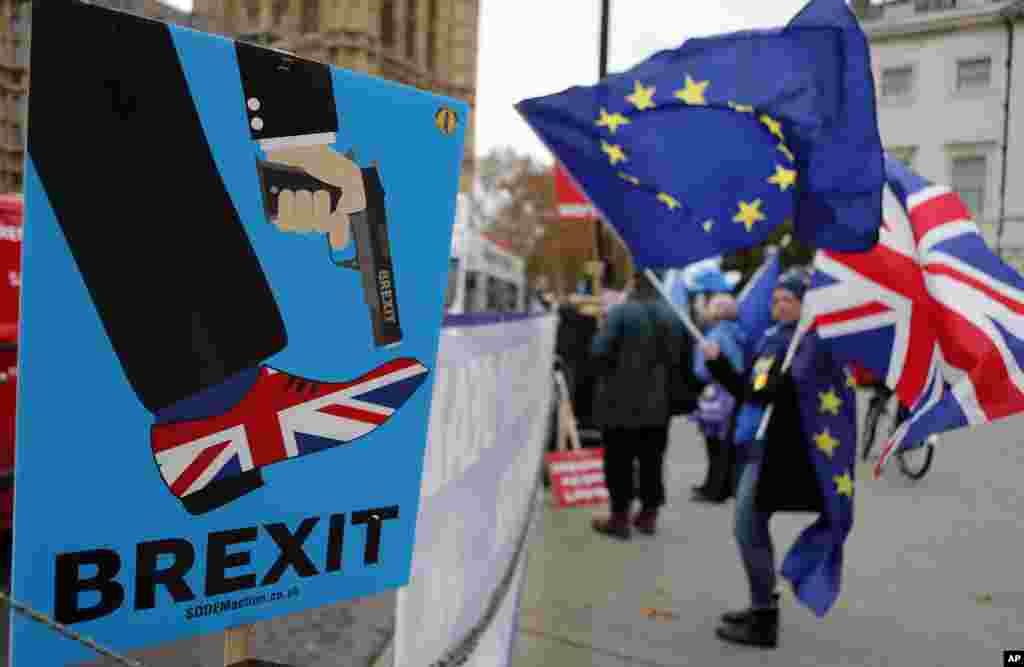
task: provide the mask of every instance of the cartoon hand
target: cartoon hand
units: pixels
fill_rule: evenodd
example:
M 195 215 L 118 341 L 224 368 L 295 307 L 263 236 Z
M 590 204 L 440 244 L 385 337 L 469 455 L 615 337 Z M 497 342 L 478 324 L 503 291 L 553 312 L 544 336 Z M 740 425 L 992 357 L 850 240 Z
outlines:
M 278 196 L 278 213 L 276 223 L 280 229 L 287 231 L 328 233 L 332 249 L 340 250 L 348 244 L 350 237 L 350 214 L 366 209 L 366 195 L 360 168 L 357 164 L 325 145 L 304 147 L 290 147 L 267 152 L 267 160 L 302 169 L 316 179 L 341 188 L 342 194 L 333 214 L 331 208 L 330 194 L 324 189 L 315 192 L 282 190 Z

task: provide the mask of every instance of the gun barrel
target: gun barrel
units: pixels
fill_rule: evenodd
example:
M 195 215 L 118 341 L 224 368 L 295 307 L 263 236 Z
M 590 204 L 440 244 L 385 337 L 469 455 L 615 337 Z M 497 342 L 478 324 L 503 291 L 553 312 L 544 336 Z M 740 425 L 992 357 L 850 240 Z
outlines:
M 396 285 L 386 218 L 385 194 L 376 168 L 370 167 L 362 170 L 367 200 L 367 209 L 352 215 L 351 220 L 358 262 L 361 273 L 365 300 L 369 310 L 376 347 L 391 347 L 401 342 L 403 336 L 400 323 Z

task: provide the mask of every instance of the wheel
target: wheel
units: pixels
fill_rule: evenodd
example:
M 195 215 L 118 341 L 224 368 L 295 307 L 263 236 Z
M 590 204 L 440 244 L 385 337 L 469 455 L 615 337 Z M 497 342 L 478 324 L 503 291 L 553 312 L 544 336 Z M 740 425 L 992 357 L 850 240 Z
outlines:
M 932 462 L 934 454 L 934 446 L 930 441 L 918 447 L 908 450 L 903 450 L 896 453 L 897 460 L 901 473 L 910 479 L 916 481 L 921 479 L 928 471 Z
M 889 401 L 888 397 L 876 393 L 871 399 L 865 420 L 862 442 L 862 460 L 867 462 L 878 435 L 888 433 L 893 415 L 887 408 Z

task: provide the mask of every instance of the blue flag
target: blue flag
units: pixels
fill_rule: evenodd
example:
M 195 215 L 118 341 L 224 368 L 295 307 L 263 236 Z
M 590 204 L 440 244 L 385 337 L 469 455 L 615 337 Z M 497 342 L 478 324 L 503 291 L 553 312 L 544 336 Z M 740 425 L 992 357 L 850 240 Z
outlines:
M 717 268 L 711 268 L 700 272 L 694 278 L 694 285 L 693 292 L 710 294 L 717 293 L 731 293 L 733 287 L 727 280 L 724 274 Z
M 684 275 L 680 269 L 671 269 L 666 278 L 668 284 L 667 291 L 671 304 L 684 312 L 689 312 L 689 292 Z
M 792 219 L 797 237 L 818 247 L 851 252 L 867 250 L 877 242 L 884 177 L 882 148 L 877 125 L 873 79 L 866 37 L 844 0 L 812 0 L 785 28 L 744 32 L 687 41 L 677 49 L 662 51 L 624 73 L 609 76 L 594 86 L 571 88 L 559 94 L 524 100 L 516 107 L 629 247 L 637 264 L 647 267 L 680 266 L 762 242 L 779 225 Z
M 775 251 L 758 269 L 750 279 L 737 299 L 738 305 L 738 322 L 745 335 L 744 356 L 744 367 L 748 367 L 753 361 L 755 344 L 761 340 L 765 333 L 773 324 L 771 309 L 772 295 L 780 274 L 780 263 L 779 254 Z
M 824 511 L 815 522 L 801 533 L 785 557 L 781 574 L 789 580 L 798 599 L 820 617 L 827 613 L 840 595 L 844 544 L 853 523 L 853 501 L 856 454 L 856 431 L 855 396 L 842 371 L 815 331 L 806 334 L 794 358 L 792 368 L 793 377 L 798 379 L 800 410 L 810 453 L 824 501 Z

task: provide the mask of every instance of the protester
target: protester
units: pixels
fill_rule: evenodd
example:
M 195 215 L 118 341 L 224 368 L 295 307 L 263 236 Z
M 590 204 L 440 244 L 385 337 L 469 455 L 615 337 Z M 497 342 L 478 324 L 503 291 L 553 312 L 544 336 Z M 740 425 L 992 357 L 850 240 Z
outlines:
M 696 378 L 706 385 L 698 401 L 698 408 L 693 417 L 704 436 L 708 459 L 708 464 L 704 482 L 693 488 L 692 500 L 699 502 L 722 503 L 732 495 L 734 476 L 734 453 L 729 435 L 735 401 L 734 396 L 712 378 L 707 368 L 704 356 L 698 348 L 694 360 L 694 370 Z M 744 334 L 737 321 L 738 312 L 736 300 L 731 294 L 719 293 L 711 296 L 705 311 L 705 321 L 708 326 L 704 339 L 716 342 L 737 375 L 743 372 Z
M 802 300 L 809 281 L 807 274 L 799 269 L 782 274 L 773 293 L 772 316 L 779 323 L 767 331 L 755 348 L 755 362 L 752 368 L 741 376 L 724 356 L 718 342 L 708 342 L 702 349 L 710 374 L 743 402 L 736 420 L 734 439 L 742 464 L 736 492 L 735 535 L 751 591 L 751 605 L 747 610 L 725 613 L 715 634 L 724 641 L 766 647 L 778 646 L 779 616 L 774 549 L 769 529 L 769 520 L 774 512 L 824 512 L 824 500 L 811 456 L 815 444 L 809 441 L 800 410 L 800 398 L 825 372 L 843 378 L 842 369 L 837 367 L 823 346 L 813 345 L 814 333 L 808 333 L 800 343 L 789 371 L 781 374 L 780 369 L 800 317 Z M 761 419 L 747 416 L 760 414 L 763 405 L 774 405 L 764 441 L 755 441 L 755 435 Z
M 594 420 L 602 430 L 604 446 L 604 472 L 610 498 L 611 517 L 594 519 L 592 526 L 597 532 L 621 539 L 630 538 L 630 511 L 635 494 L 641 502 L 641 510 L 634 518 L 633 525 L 642 533 L 654 535 L 659 508 L 665 503 L 663 461 L 668 441 L 668 428 L 671 415 L 668 390 L 668 380 L 672 359 L 678 359 L 687 339 L 683 325 L 643 273 L 635 273 L 633 287 L 626 301 L 609 309 L 607 318 L 592 343 L 591 357 L 598 380 L 594 401 Z

